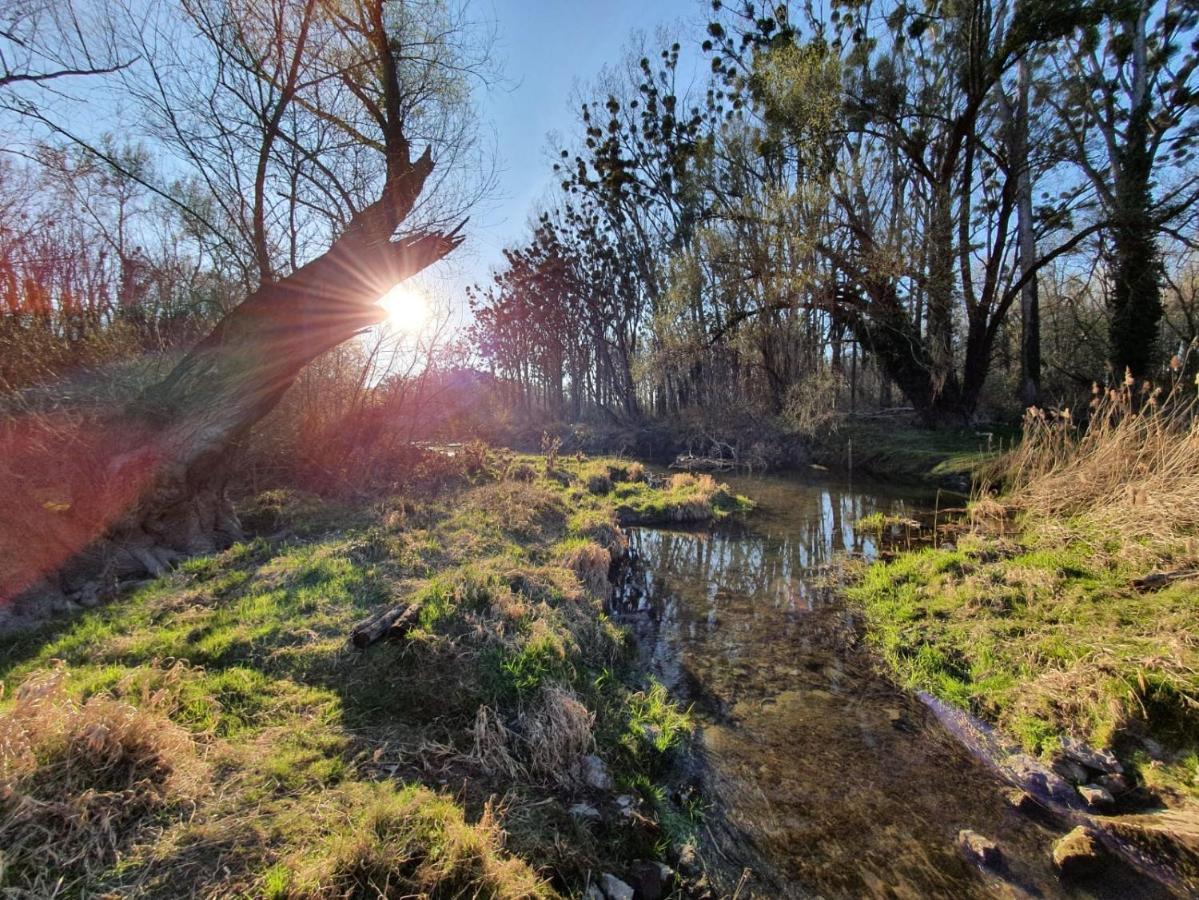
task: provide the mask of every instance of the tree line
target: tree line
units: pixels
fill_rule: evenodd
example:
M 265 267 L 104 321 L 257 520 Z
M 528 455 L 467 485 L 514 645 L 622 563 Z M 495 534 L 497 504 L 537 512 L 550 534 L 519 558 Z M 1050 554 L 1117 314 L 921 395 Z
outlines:
M 726 5 L 715 0 L 707 29 L 609 70 L 579 106 L 578 130 L 554 166 L 561 189 L 489 284 L 472 291 L 476 347 L 524 405 L 554 415 L 726 416 L 739 409 L 808 422 L 824 407 L 886 404 L 893 388 L 928 424 L 963 423 L 1069 397 L 1096 381 L 1152 378 L 1195 338 L 1195 222 L 1199 175 L 1195 162 L 1199 3 L 1138 0 L 946 0 Z

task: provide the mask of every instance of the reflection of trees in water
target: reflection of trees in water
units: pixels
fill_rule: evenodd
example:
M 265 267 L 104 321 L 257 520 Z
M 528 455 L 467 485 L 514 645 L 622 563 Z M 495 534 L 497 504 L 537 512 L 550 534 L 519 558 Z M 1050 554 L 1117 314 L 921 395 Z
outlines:
M 811 608 L 813 597 L 807 579 L 816 570 L 828 564 L 837 554 L 873 555 L 876 547 L 871 537 L 854 534 L 853 525 L 858 519 L 877 511 L 892 512 L 898 501 L 825 487 L 799 486 L 775 491 L 767 501 L 775 512 L 744 528 L 719 529 L 713 532 L 688 532 L 653 530 L 637 531 L 633 537 L 634 547 L 655 574 L 668 575 L 671 586 L 695 599 L 705 594 L 710 605 L 722 595 L 793 609 Z

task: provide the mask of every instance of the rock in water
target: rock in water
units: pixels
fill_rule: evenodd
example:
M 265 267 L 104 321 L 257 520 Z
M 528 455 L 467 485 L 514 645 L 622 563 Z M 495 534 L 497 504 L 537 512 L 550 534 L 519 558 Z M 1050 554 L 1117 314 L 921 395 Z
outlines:
M 604 873 L 601 877 L 600 882 L 605 897 L 609 900 L 633 900 L 634 896 L 633 888 L 623 881 L 608 873 Z
M 1002 857 L 1001 851 L 995 842 L 972 830 L 964 829 L 958 832 L 957 843 L 960 851 L 970 861 L 985 866 L 993 866 L 999 863 Z
M 1053 863 L 1061 875 L 1069 878 L 1084 875 L 1094 871 L 1101 858 L 1102 849 L 1093 832 L 1084 826 L 1078 826 L 1055 843 L 1053 850 Z

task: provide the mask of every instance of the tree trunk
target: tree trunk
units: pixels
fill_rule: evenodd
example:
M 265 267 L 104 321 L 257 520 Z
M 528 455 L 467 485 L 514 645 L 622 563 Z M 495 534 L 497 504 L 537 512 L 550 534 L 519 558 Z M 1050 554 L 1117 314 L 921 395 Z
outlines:
M 1018 244 L 1021 272 L 1026 279 L 1021 291 L 1020 382 L 1021 401 L 1025 407 L 1039 406 L 1041 389 L 1041 359 L 1039 301 L 1037 278 L 1028 274 L 1036 264 L 1036 246 L 1033 223 L 1032 176 L 1028 152 L 1029 98 L 1031 79 L 1031 65 L 1025 56 L 1018 64 L 1017 77 L 1017 95 L 1014 114 L 1011 121 L 1010 152 L 1010 164 L 1016 168 L 1016 193 Z
M 1123 146 L 1119 147 L 1115 189 L 1115 207 L 1111 235 L 1112 275 L 1110 336 L 1111 359 L 1117 381 L 1127 372 L 1138 379 L 1150 376 L 1155 356 L 1159 324 L 1163 313 L 1160 292 L 1160 262 L 1152 213 L 1152 155 L 1149 149 L 1151 98 L 1146 82 L 1147 58 L 1146 23 L 1149 5 L 1142 1 L 1133 25 L 1131 107 Z
M 231 311 L 167 376 L 118 413 L 77 425 L 57 450 L 56 465 L 68 486 L 54 503 L 23 501 L 21 529 L 29 544 L 17 565 L 0 567 L 0 612 L 6 599 L 22 599 L 8 614 L 43 615 L 62 607 L 62 596 L 89 606 L 112 588 L 119 578 L 158 573 L 183 555 L 213 551 L 239 538 L 241 529 L 225 491 L 231 453 L 255 423 L 273 409 L 309 361 L 384 318 L 377 301 L 388 289 L 446 255 L 461 241 L 456 233 L 420 233 L 393 242 L 390 237 L 409 212 L 434 165 L 428 152 L 417 161 L 391 170 L 382 198 L 359 213 L 329 251 L 275 284 L 260 289 Z M 10 467 L 19 488 L 23 473 Z

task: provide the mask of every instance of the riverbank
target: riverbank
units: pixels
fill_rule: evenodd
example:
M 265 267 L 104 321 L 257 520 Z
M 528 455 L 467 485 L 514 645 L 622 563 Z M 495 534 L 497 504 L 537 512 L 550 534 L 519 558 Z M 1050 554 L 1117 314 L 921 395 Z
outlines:
M 3 885 L 35 894 L 76 890 L 161 896 L 339 897 L 374 891 L 527 897 L 579 890 L 608 873 L 630 881 L 674 878 L 655 863 L 688 842 L 696 811 L 667 797 L 658 780 L 691 728 L 688 715 L 635 670 L 628 636 L 603 614 L 612 563 L 625 552 L 621 521 L 705 522 L 747 506 L 711 479 L 680 476 L 651 486 L 639 465 L 628 461 L 520 456 L 473 446 L 452 458 L 431 454 L 425 475 L 403 495 L 342 504 L 292 492 L 273 492 L 246 503 L 242 514 L 260 536 L 212 557 L 195 558 L 111 604 L 3 641 L 1 847 Z M 350 638 L 364 621 L 376 640 L 359 649 Z M 383 630 L 377 613 L 394 610 Z
M 1163 855 L 1190 889 L 1199 889 L 1199 594 L 1194 529 L 1199 520 L 1194 487 L 1199 451 L 1189 412 L 1134 411 L 1118 397 L 1094 408 L 1091 429 L 1081 433 L 1067 420 L 1031 420 L 1029 440 L 1003 462 L 1009 492 L 1000 498 L 977 498 L 959 529 L 937 537 L 937 544 L 861 568 L 848 596 L 864 610 L 868 635 L 889 671 L 903 684 L 980 717 L 1075 786 L 1075 801 L 1101 819 L 1171 808 L 1174 825 L 1164 829 L 1150 821 L 1128 826 L 1151 858 Z
M 970 492 L 976 479 L 987 472 L 1003 452 L 1019 440 L 1019 432 L 1008 427 L 992 426 L 962 429 L 930 429 L 919 427 L 903 416 L 877 420 L 848 420 L 812 441 L 810 453 L 813 461 L 829 469 L 910 484 L 931 486 L 965 494 Z

